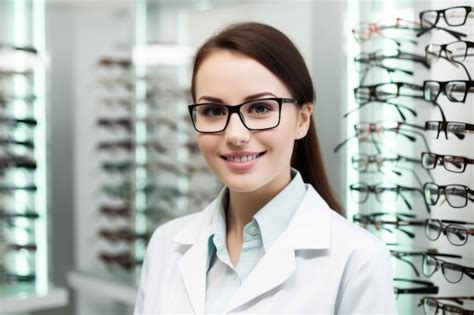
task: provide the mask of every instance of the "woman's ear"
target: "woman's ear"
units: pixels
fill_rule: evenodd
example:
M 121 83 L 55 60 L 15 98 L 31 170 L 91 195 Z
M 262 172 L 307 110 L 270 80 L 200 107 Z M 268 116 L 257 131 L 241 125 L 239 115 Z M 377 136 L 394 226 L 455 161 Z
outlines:
M 296 134 L 296 139 L 300 139 L 305 137 L 309 128 L 311 117 L 313 110 L 313 104 L 311 103 L 306 103 L 302 105 L 301 105 L 298 111 L 298 118 Z

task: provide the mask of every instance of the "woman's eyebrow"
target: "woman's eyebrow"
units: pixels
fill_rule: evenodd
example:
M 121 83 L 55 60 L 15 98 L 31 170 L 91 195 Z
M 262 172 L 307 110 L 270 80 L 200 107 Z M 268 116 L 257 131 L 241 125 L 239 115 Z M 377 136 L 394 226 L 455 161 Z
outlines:
M 262 93 L 258 93 L 250 95 L 244 98 L 244 102 L 249 100 L 256 99 L 263 96 L 268 95 L 275 97 L 276 97 L 276 95 L 270 92 L 260 92 Z M 198 102 L 202 100 L 206 100 L 210 102 L 223 103 L 224 103 L 222 99 L 216 97 L 208 96 L 201 96 L 198 101 Z

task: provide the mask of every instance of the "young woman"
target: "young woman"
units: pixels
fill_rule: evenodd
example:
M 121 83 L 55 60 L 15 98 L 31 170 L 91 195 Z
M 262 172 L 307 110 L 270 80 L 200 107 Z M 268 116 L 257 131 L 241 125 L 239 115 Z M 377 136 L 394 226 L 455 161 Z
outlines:
M 207 40 L 195 56 L 191 90 L 195 104 L 188 106 L 200 149 L 210 168 L 225 186 L 216 199 L 200 212 L 176 219 L 158 228 L 153 235 L 147 249 L 134 314 L 183 313 L 228 313 L 241 312 L 264 313 L 373 314 L 396 313 L 392 282 L 391 258 L 388 250 L 379 239 L 343 218 L 342 211 L 330 189 L 324 169 L 312 116 L 315 95 L 311 79 L 303 59 L 294 45 L 284 34 L 272 27 L 257 23 L 234 24 Z

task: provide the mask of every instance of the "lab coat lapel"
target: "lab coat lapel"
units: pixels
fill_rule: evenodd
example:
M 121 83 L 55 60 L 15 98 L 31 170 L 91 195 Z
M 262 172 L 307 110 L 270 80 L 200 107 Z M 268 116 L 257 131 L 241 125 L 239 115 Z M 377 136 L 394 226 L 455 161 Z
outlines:
M 194 313 L 204 313 L 205 309 L 206 270 L 208 246 L 206 240 L 204 239 L 191 246 L 189 250 L 179 259 L 178 264 L 187 293 L 194 310 Z
M 265 254 L 246 279 L 231 300 L 226 313 L 270 290 L 285 282 L 292 274 L 295 268 L 295 259 L 294 250 L 291 248 L 275 248 L 275 246 Z
M 187 224 L 173 237 L 173 241 L 177 242 L 185 246 L 190 246 L 189 248 L 178 261 L 178 266 L 190 301 L 193 308 L 194 313 L 204 313 L 205 309 L 206 274 L 207 270 L 208 248 L 208 241 L 211 231 L 211 222 L 213 213 L 216 209 L 217 197 L 213 202 L 208 205 L 199 215 L 198 217 Z
M 329 248 L 330 241 L 329 237 L 330 225 L 330 211 L 332 211 L 327 204 L 315 190 L 312 186 L 307 184 L 307 191 L 303 200 L 289 224 L 287 229 L 261 259 L 238 290 L 225 311 L 229 312 L 287 281 L 291 276 L 295 270 L 296 265 L 295 250 L 300 249 L 325 249 Z

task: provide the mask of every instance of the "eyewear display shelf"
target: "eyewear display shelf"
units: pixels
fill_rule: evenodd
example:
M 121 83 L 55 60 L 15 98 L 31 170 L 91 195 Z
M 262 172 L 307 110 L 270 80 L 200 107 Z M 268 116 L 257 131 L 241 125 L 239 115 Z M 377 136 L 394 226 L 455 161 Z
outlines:
M 26 314 L 33 311 L 56 308 L 66 305 L 68 301 L 67 291 L 63 288 L 55 287 L 50 281 L 51 266 L 49 256 L 48 238 L 51 230 L 48 224 L 48 172 L 47 157 L 48 153 L 47 134 L 47 98 L 45 44 L 45 6 L 43 1 L 0 1 L 0 8 L 0 314 Z
M 441 2 L 432 1 L 432 5 L 393 1 L 384 3 L 366 2 L 356 8 L 367 22 L 354 21 L 353 35 L 355 44 L 349 44 L 356 53 L 350 57 L 358 73 L 353 79 L 355 103 L 345 118 L 348 123 L 348 139 L 338 146 L 336 151 L 345 146 L 348 158 L 348 217 L 378 236 L 388 245 L 393 257 L 394 287 L 399 314 L 439 314 L 443 308 L 458 308 L 456 313 L 466 310 L 474 311 L 474 203 L 474 137 L 470 128 L 474 128 L 474 97 L 472 93 L 474 66 L 474 14 L 466 1 L 450 1 L 443 7 Z M 393 16 L 380 18 L 389 6 L 393 6 Z M 451 45 L 444 52 L 445 44 Z
M 174 218 L 200 210 L 214 198 L 221 187 L 212 175 L 199 152 L 187 106 L 191 103 L 189 90 L 191 55 L 191 49 L 185 45 L 186 21 L 186 10 L 189 6 L 164 5 L 153 1 L 137 1 L 135 5 L 134 44 L 129 51 L 100 57 L 95 63 L 94 83 L 96 87 L 95 108 L 91 116 L 94 121 L 94 149 L 96 157 L 94 168 L 98 175 L 88 181 L 95 183 L 94 202 L 90 207 L 94 214 L 88 217 L 88 235 L 82 234 L 82 238 L 95 240 L 83 249 L 84 257 L 93 258 L 82 264 L 82 269 L 69 274 L 69 284 L 91 300 L 100 295 L 102 301 L 112 301 L 118 305 L 133 307 L 146 247 L 153 232 L 156 228 Z M 113 305 L 103 307 L 103 314 L 115 312 Z

